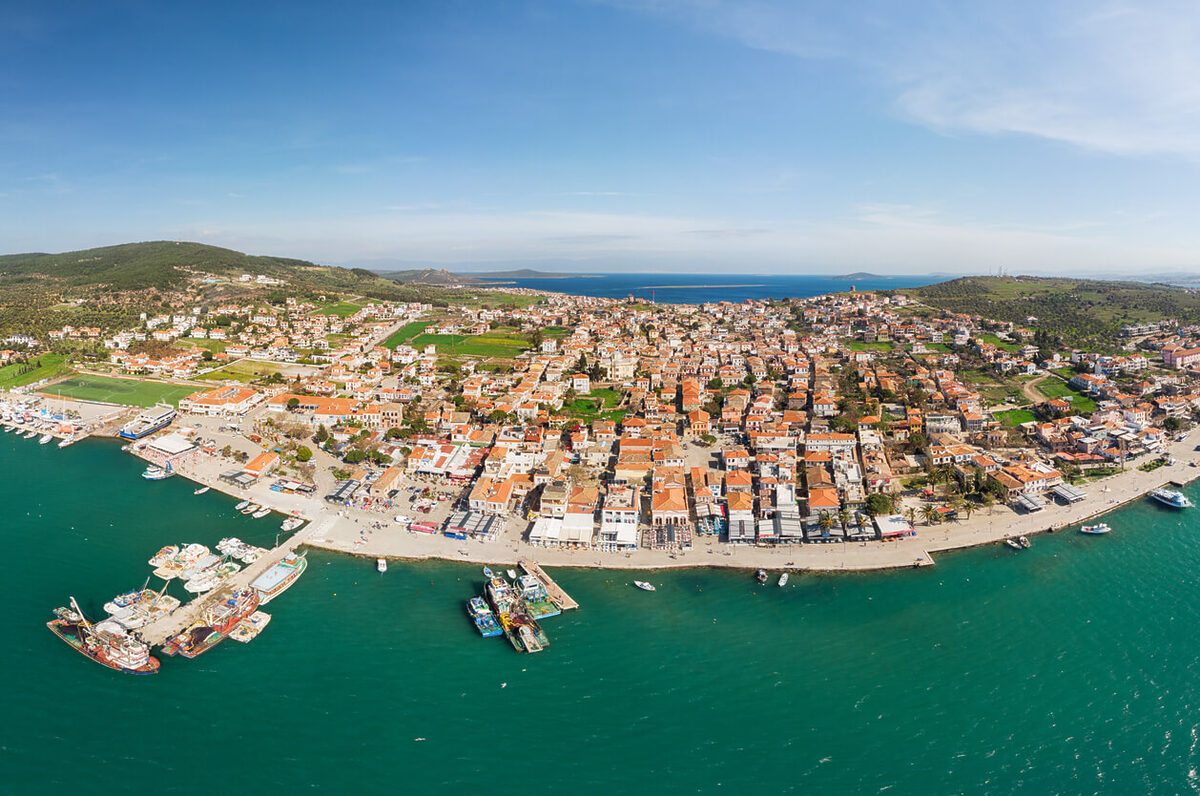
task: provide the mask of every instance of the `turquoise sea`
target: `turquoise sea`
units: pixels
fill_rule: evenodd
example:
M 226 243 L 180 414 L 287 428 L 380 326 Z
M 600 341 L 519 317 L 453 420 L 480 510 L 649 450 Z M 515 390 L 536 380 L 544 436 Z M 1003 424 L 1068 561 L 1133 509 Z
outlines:
M 147 558 L 165 542 L 215 542 L 225 534 L 270 543 L 278 525 L 232 514 L 232 500 L 214 492 L 197 497 L 184 479 L 144 482 L 138 464 L 110 442 L 90 441 L 62 450 L 0 433 L 1 496 L 5 511 L 4 644 L 0 651 L 0 792 L 207 794 L 216 792 L 431 793 L 841 793 L 1180 792 L 1196 790 L 1200 733 L 1200 510 L 1180 514 L 1146 501 L 1115 513 L 1109 537 L 1039 536 L 1023 554 L 998 546 L 941 556 L 935 568 L 878 574 L 793 577 L 788 588 L 756 585 L 748 573 L 700 570 L 653 574 L 657 594 L 637 591 L 628 572 L 552 571 L 583 608 L 545 622 L 552 645 L 538 656 L 517 655 L 501 639 L 479 639 L 465 617 L 462 603 L 482 584 L 478 568 L 447 563 L 396 565 L 380 576 L 369 561 L 312 552 L 305 577 L 269 607 L 274 622 L 249 646 L 228 641 L 197 660 L 165 659 L 159 676 L 137 677 L 110 672 L 75 653 L 43 627 L 70 593 L 94 611 L 115 592 L 139 586 L 148 573 Z

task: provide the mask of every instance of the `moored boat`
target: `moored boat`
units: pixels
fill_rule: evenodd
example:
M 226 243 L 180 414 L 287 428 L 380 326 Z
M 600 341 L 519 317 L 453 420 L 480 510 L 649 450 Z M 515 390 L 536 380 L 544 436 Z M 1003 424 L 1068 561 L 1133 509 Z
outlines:
M 636 580 L 632 583 L 638 588 L 642 590 L 652 592 L 656 591 L 656 587 L 652 584 L 648 582 Z
M 1098 523 L 1098 524 L 1082 526 L 1080 529 L 1080 533 L 1092 535 L 1100 535 L 1109 533 L 1112 529 L 1105 523 Z
M 193 491 L 193 495 L 200 495 L 210 491 L 211 487 L 207 486 L 204 486 Z
M 153 674 L 159 670 L 159 661 L 151 655 L 149 646 L 136 634 L 117 622 L 106 620 L 94 625 L 87 619 L 72 597 L 71 608 L 60 608 L 55 611 L 56 618 L 47 623 L 47 627 L 61 639 L 86 657 L 111 669 L 136 674 Z
M 252 518 L 258 519 L 266 516 L 272 512 L 269 508 L 264 507 L 256 511 L 251 514 Z
M 150 465 L 142 472 L 142 477 L 147 480 L 161 480 L 170 477 L 172 474 L 170 470 L 154 465 Z
M 305 523 L 304 519 L 300 517 L 289 517 L 282 522 L 280 527 L 282 531 L 291 531 L 297 529 Z
M 54 439 L 53 434 L 47 433 L 42 435 L 39 439 L 39 444 L 46 444 L 50 442 Z
M 252 514 L 258 511 L 261 507 L 257 504 L 253 503 L 249 503 L 240 510 L 242 514 Z
M 777 585 L 780 587 L 786 586 L 789 580 L 789 573 L 783 572 L 779 577 Z
M 514 587 L 517 593 L 518 600 L 523 607 L 524 612 L 536 619 L 540 619 L 561 614 L 561 608 L 552 601 L 545 587 L 539 579 L 533 575 L 523 575 L 518 577 Z
M 1150 494 L 1154 499 L 1169 506 L 1176 508 L 1188 508 L 1193 506 L 1191 501 L 1179 491 L 1162 488 L 1157 488 Z
M 382 573 L 386 572 L 388 567 L 386 558 L 377 558 L 376 563 L 376 568 L 378 572 Z
M 484 637 L 492 637 L 500 635 L 503 631 L 495 616 L 482 597 L 475 596 L 468 601 L 468 613 L 480 634 Z
M 1010 538 L 1004 540 L 1004 543 L 1011 548 L 1017 550 L 1021 550 L 1023 549 L 1019 541 Z
M 261 594 L 261 604 L 265 605 L 292 585 L 307 568 L 306 556 L 289 553 L 249 584 Z
M 765 583 L 768 578 L 768 574 L 765 569 L 760 569 L 756 573 L 756 578 L 759 583 Z
M 206 609 L 202 618 L 177 635 L 169 639 L 163 646 L 163 652 L 168 655 L 178 654 L 188 658 L 194 658 L 220 643 L 240 622 L 254 613 L 260 604 L 260 596 L 257 590 L 248 587 L 225 600 Z
M 272 616 L 262 611 L 255 611 L 252 615 L 240 622 L 229 634 L 229 638 L 243 643 L 247 643 L 261 633 L 269 623 Z
M 1018 543 L 1022 549 L 1027 549 L 1031 546 L 1031 542 L 1027 536 L 1020 536 L 1018 539 Z
M 244 500 L 235 505 L 234 510 L 240 511 L 244 509 L 250 505 L 250 500 Z

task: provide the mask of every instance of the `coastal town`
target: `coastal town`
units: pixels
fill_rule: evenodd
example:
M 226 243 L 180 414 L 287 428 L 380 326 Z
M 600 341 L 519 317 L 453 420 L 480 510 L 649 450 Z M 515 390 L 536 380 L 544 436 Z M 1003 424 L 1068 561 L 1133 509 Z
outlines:
M 1200 330 L 1170 320 L 1125 326 L 1119 351 L 1104 354 L 1057 346 L 1033 316 L 1022 325 L 932 308 L 902 292 L 861 292 L 848 285 L 845 292 L 806 299 L 672 304 L 495 287 L 493 300 L 460 304 L 249 299 L 139 319 L 138 327 L 111 332 L 69 326 L 50 331 L 45 342 L 83 340 L 102 353 L 67 374 L 18 387 L 15 398 L 62 409 L 51 432 L 66 446 L 89 432 L 114 434 L 133 414 L 96 396 L 106 389 L 173 390 L 177 400 L 143 410 L 129 449 L 165 475 L 176 475 L 300 518 L 329 518 L 304 543 L 365 556 L 514 562 L 535 555 L 543 563 L 625 567 L 704 565 L 801 569 L 852 569 L 931 565 L 932 552 L 1013 538 L 1077 522 L 1168 484 L 1192 480 L 1196 453 L 1185 439 L 1199 404 Z M 29 359 L 43 342 L 27 336 L 3 357 Z

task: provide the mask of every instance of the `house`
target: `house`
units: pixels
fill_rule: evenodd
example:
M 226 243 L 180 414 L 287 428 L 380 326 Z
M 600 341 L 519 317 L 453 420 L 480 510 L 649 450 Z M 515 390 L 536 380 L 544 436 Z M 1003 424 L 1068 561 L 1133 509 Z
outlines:
M 246 465 L 243 470 L 256 478 L 259 478 L 269 473 L 277 467 L 280 462 L 280 458 L 278 454 L 273 452 L 264 452 L 259 454 Z

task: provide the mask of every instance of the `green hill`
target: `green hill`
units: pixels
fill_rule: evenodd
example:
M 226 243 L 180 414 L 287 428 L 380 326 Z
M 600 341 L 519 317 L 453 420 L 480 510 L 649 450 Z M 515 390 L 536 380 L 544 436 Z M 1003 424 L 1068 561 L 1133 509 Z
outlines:
M 1071 344 L 1112 344 L 1119 338 L 1122 327 L 1129 324 L 1173 318 L 1184 324 L 1200 323 L 1200 295 L 1176 286 L 1134 282 L 1021 276 L 1013 277 L 970 276 L 901 291 L 924 303 L 950 312 L 977 315 L 1052 332 Z M 1026 322 L 1028 317 L 1037 317 L 1037 322 Z

